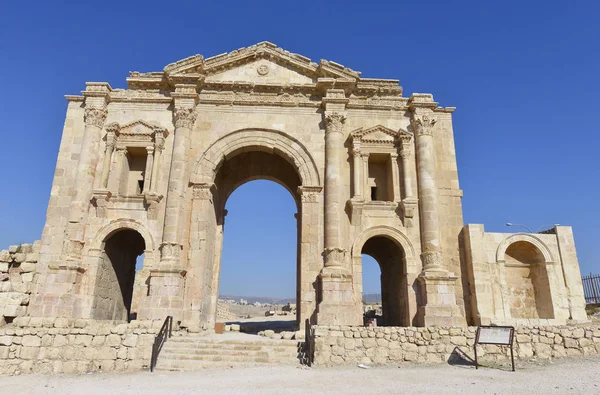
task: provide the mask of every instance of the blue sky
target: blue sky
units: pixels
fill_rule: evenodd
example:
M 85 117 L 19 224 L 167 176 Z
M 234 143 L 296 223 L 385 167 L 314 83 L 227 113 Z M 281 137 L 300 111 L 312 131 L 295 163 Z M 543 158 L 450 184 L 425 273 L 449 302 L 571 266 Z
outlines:
M 114 87 L 124 87 L 128 71 L 160 71 L 167 64 L 197 53 L 210 56 L 266 40 L 316 60 L 326 58 L 362 72 L 365 77 L 398 78 L 407 96 L 412 92 L 431 92 L 442 106 L 456 106 L 454 125 L 465 223 L 484 223 L 488 231 L 504 231 L 506 222 L 522 223 L 534 228 L 548 223 L 573 225 L 582 272 L 600 272 L 598 243 L 600 214 L 598 207 L 600 164 L 598 157 L 598 103 L 600 50 L 599 1 L 504 1 L 500 2 L 434 1 L 355 2 L 345 1 L 294 2 L 265 0 L 237 2 L 60 2 L 4 2 L 0 7 L 0 73 L 3 91 L 0 100 L 2 151 L 0 158 L 0 247 L 40 238 L 66 107 L 63 95 L 80 93 L 86 81 L 108 81 Z M 294 294 L 295 252 L 288 248 L 295 241 L 294 207 L 290 195 L 278 186 L 257 182 L 245 185 L 232 195 L 226 227 L 222 290 L 289 296 Z M 250 225 L 254 220 L 271 221 L 279 227 L 258 239 Z M 274 277 L 276 281 L 262 281 L 252 288 L 243 273 L 251 265 L 261 270 L 260 278 Z M 377 291 L 375 273 L 365 285 L 366 291 Z M 251 205 L 269 196 L 265 211 Z M 238 252 L 258 245 L 254 252 L 240 256 Z

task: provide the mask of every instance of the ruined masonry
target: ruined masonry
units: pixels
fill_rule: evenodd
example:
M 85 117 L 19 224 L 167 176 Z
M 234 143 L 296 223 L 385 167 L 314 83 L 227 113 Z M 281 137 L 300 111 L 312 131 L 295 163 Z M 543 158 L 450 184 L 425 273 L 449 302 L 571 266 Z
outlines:
M 160 320 L 171 314 L 180 327 L 193 333 L 215 328 L 226 200 L 238 186 L 255 179 L 273 180 L 284 186 L 297 202 L 297 323 L 331 326 L 363 326 L 361 254 L 372 255 L 380 265 L 384 325 L 398 327 L 465 327 L 478 324 L 557 325 L 585 321 L 583 290 L 571 227 L 559 226 L 541 233 L 487 233 L 482 225 L 464 225 L 452 127 L 453 107 L 440 107 L 431 94 L 415 93 L 405 98 L 397 80 L 365 78 L 358 72 L 331 61 L 316 62 L 265 42 L 206 59 L 197 55 L 172 63 L 159 72 L 131 72 L 125 89 L 115 89 L 105 82 L 89 82 L 81 95 L 67 96 L 68 106 L 41 243 L 10 248 L 0 254 L 0 312 L 3 325 L 34 320 L 43 327 L 54 320 L 124 323 Z M 104 352 L 124 354 L 123 363 L 139 364 L 137 356 L 115 348 Z M 136 258 L 143 254 L 143 268 L 135 274 Z M 125 334 L 115 345 L 127 342 Z

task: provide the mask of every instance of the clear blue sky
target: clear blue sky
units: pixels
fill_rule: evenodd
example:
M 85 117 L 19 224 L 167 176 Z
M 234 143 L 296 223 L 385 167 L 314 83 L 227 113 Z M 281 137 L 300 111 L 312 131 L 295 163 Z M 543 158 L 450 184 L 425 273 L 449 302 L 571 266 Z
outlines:
M 326 58 L 362 72 L 365 77 L 398 78 L 405 92 L 431 92 L 442 106 L 455 106 L 454 123 L 465 223 L 484 223 L 489 231 L 504 231 L 508 221 L 535 227 L 550 223 L 573 225 L 582 272 L 600 272 L 599 231 L 600 162 L 598 158 L 600 69 L 600 1 L 472 1 L 394 1 L 386 2 L 314 1 L 263 1 L 217 2 L 75 2 L 4 2 L 0 8 L 0 122 L 3 142 L 0 157 L 0 247 L 40 238 L 67 104 L 62 95 L 80 93 L 86 81 L 107 81 L 114 87 L 124 87 L 128 71 L 160 71 L 166 64 L 199 53 L 210 56 L 266 40 L 316 60 Z M 256 181 L 237 190 L 227 204 L 230 211 L 226 228 L 222 291 L 285 296 L 294 295 L 295 253 L 294 205 L 290 196 L 280 187 Z M 271 221 L 279 227 L 259 238 L 252 222 Z M 247 267 L 260 268 L 258 278 L 276 278 L 249 287 Z M 378 291 L 375 273 L 365 285 L 366 291 Z M 238 252 L 250 248 L 243 256 Z

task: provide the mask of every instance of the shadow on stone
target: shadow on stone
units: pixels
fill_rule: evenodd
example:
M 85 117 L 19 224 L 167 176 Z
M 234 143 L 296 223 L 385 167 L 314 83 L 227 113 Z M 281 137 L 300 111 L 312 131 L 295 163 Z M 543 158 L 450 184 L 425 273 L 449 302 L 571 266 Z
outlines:
M 450 355 L 448 359 L 448 364 L 455 366 L 470 366 L 475 367 L 475 361 L 463 351 L 459 347 L 455 347 Z

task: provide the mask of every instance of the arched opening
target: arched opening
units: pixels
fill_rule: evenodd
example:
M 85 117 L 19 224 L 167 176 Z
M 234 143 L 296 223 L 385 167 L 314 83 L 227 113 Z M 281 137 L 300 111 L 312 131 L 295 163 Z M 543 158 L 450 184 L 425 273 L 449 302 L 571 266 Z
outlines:
M 300 257 L 298 245 L 300 224 L 298 187 L 302 184 L 295 168 L 286 160 L 277 154 L 245 148 L 244 152 L 228 157 L 220 166 L 214 182 L 216 192 L 214 200 L 215 216 L 217 220 L 216 245 L 217 252 L 213 283 L 218 291 L 216 322 L 239 322 L 242 331 L 255 332 L 266 329 L 272 329 L 276 331 L 294 330 L 298 327 L 300 312 L 294 308 L 300 299 Z M 265 316 L 268 310 L 275 310 L 275 317 Z M 291 311 L 284 311 L 283 306 L 290 302 Z
M 546 264 L 543 253 L 532 243 L 525 241 L 517 241 L 508 246 L 505 252 L 506 283 L 508 288 L 507 294 L 510 313 L 513 318 L 542 318 L 546 319 L 554 318 L 554 313 Z
M 98 273 L 96 277 L 96 290 L 92 312 L 93 318 L 123 321 L 128 321 L 134 318 L 135 314 L 132 310 L 132 306 L 136 269 L 136 259 L 144 253 L 146 247 L 144 239 L 137 231 L 130 229 L 120 229 L 106 238 L 98 266 Z
M 405 254 L 403 249 L 397 243 L 385 236 L 375 236 L 368 239 L 364 244 L 361 251 L 362 256 L 367 255 L 373 258 L 379 266 L 380 273 L 381 305 L 381 315 L 375 313 L 377 321 L 377 325 L 390 326 L 409 326 L 408 301 L 408 288 L 406 270 Z M 363 259 L 363 273 L 365 273 L 364 264 L 366 259 Z

